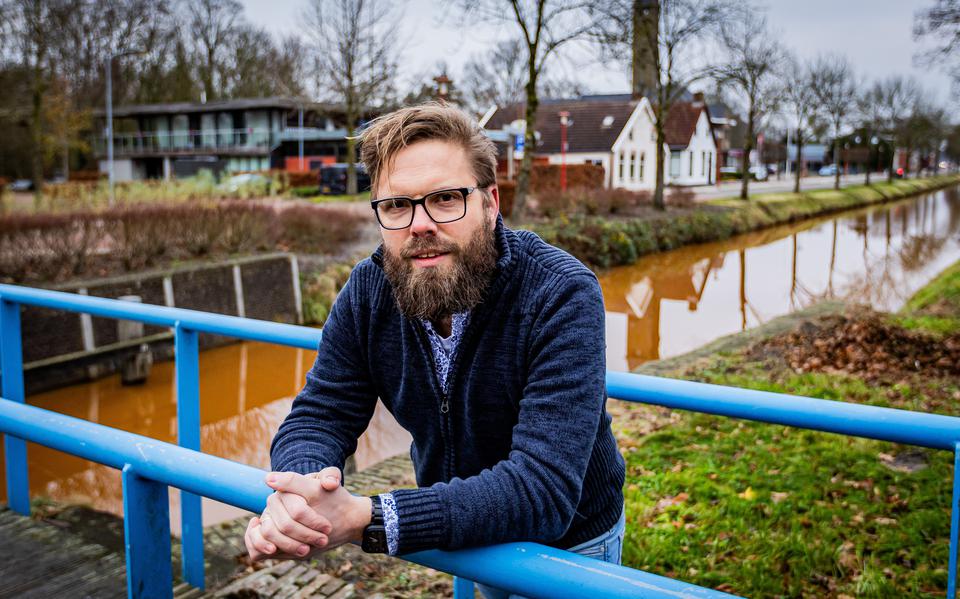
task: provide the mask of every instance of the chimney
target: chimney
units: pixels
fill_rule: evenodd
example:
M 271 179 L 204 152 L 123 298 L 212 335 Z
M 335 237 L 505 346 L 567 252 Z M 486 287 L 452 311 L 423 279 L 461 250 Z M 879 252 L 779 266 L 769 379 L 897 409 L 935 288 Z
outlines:
M 693 93 L 693 106 L 703 106 L 705 103 L 704 96 L 704 92 L 697 92 Z

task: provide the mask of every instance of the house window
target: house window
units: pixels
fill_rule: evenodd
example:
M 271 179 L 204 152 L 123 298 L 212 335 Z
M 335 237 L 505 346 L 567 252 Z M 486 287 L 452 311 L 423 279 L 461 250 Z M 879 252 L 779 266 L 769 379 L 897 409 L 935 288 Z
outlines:
M 618 164 L 619 180 L 624 180 L 625 164 L 625 157 L 623 153 L 618 153 Z
M 636 153 L 632 151 L 630 155 L 629 170 L 629 179 L 634 181 L 635 177 L 635 173 Z
M 679 177 L 681 172 L 681 151 L 672 151 L 671 154 L 670 169 L 670 173 L 671 177 Z
M 694 155 L 693 151 L 689 151 L 688 154 L 689 161 L 688 168 L 688 176 L 692 177 L 694 172 Z
M 701 159 L 701 167 L 702 165 L 701 174 L 703 176 L 705 176 L 707 171 L 707 154 L 705 151 L 700 154 L 702 154 Z
M 642 180 L 644 179 L 645 157 L 645 153 L 641 152 L 640 156 L 639 169 L 639 179 Z

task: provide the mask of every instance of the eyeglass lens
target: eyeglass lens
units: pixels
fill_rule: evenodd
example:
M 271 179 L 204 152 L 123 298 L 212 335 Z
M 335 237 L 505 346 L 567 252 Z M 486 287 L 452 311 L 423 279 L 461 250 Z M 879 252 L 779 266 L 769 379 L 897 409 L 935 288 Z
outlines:
M 424 206 L 429 217 L 437 223 L 444 223 L 457 220 L 465 216 L 465 196 L 458 190 L 447 190 L 429 194 L 424 197 Z M 388 228 L 404 228 L 412 224 L 414 209 L 410 198 L 394 198 L 377 204 L 378 216 L 382 225 Z

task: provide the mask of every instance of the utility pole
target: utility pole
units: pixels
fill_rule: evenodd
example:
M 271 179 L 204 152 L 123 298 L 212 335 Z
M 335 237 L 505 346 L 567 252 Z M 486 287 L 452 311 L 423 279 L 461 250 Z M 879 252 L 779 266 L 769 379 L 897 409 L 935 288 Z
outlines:
M 567 188 L 566 169 L 566 161 L 565 159 L 567 147 L 567 128 L 570 121 L 569 116 L 569 112 L 565 111 L 559 112 L 561 131 L 561 160 L 560 183 L 561 191 L 565 192 Z

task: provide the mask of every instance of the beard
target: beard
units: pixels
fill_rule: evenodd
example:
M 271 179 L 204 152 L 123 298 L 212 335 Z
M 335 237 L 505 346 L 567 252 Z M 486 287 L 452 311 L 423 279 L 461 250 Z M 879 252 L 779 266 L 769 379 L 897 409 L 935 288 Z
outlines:
M 409 318 L 416 318 L 434 321 L 455 313 L 472 309 L 482 301 L 495 269 L 498 256 L 493 228 L 485 218 L 482 224 L 463 247 L 451 241 L 442 241 L 434 237 L 412 237 L 401 249 L 398 256 L 385 248 L 384 255 L 384 272 L 392 287 L 394 298 L 400 312 Z M 448 266 L 422 268 L 414 267 L 411 261 L 412 256 L 424 252 L 449 253 L 452 263 Z

